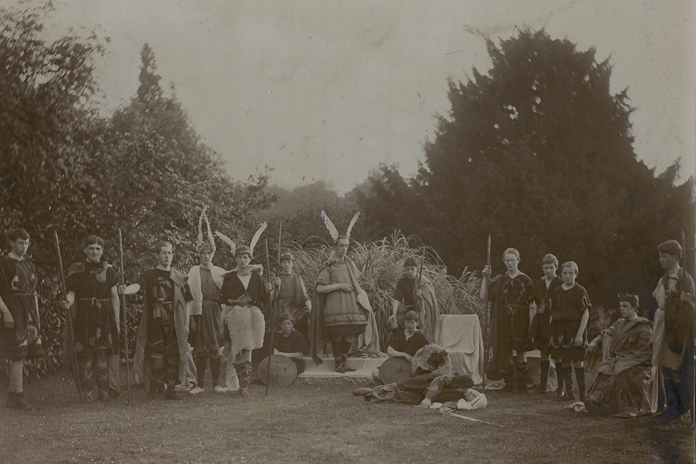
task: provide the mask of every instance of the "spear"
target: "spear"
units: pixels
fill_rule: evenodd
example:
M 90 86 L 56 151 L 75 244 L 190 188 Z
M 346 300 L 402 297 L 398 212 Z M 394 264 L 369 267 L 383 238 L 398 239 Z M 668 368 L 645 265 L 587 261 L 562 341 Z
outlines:
M 689 348 L 687 351 L 687 358 L 688 374 L 687 376 L 689 388 L 689 400 L 692 407 L 690 409 L 690 423 L 694 425 L 694 381 L 693 383 L 694 375 L 694 370 L 693 366 L 694 360 L 693 352 L 694 348 L 694 335 L 692 331 L 691 336 L 691 340 L 689 340 Z M 688 268 L 688 256 L 687 251 L 689 250 L 686 246 L 685 234 L 683 228 L 681 231 L 681 244 L 683 252 L 684 262 L 683 266 L 686 271 Z M 696 240 L 696 234 L 693 238 Z M 692 294 L 690 298 L 694 298 Z M 696 260 L 694 264 L 696 267 Z M 696 248 L 696 242 L 695 243 L 695 250 Z
M 127 324 L 127 313 L 126 296 L 125 294 L 121 296 L 122 318 L 122 323 L 124 344 L 124 348 L 127 382 L 127 402 L 130 406 L 131 396 L 131 390 L 129 370 L 129 356 L 128 347 Z M 121 285 L 125 287 L 124 260 L 121 229 L 119 227 L 118 231 L 119 243 L 120 263 Z
M 75 336 L 72 316 L 72 312 L 69 308 L 66 312 L 66 319 L 68 330 L 68 334 L 71 353 L 71 363 L 72 365 L 71 372 L 78 391 L 80 402 L 83 402 L 83 394 L 80 379 L 79 368 L 77 362 L 77 357 L 75 351 Z M 54 238 L 55 246 L 58 257 L 60 274 L 63 294 L 67 297 L 67 289 L 65 281 L 65 277 L 57 231 L 54 230 Z
M 489 344 L 490 344 L 488 329 L 489 331 L 489 314 L 488 291 L 488 284 L 486 287 L 486 297 L 484 301 L 484 312 L 483 316 L 484 320 L 484 339 L 485 343 L 483 382 L 483 388 L 485 391 L 486 383 L 486 375 L 488 359 Z M 490 267 L 491 263 L 490 259 L 491 255 L 491 237 L 492 236 L 488 235 L 487 246 L 487 253 L 486 264 Z
M 271 377 L 271 356 L 273 355 L 274 345 L 275 322 L 277 311 L 276 305 L 278 304 L 278 294 L 276 294 L 274 300 L 271 305 L 271 328 L 270 347 L 268 359 L 267 378 L 265 393 L 267 396 Z M 277 265 L 279 266 L 280 262 L 282 235 L 282 220 L 279 226 L 279 233 L 277 257 Z M 266 239 L 266 248 L 267 266 L 269 266 L 268 244 Z M 270 282 L 270 267 L 268 267 L 269 280 Z

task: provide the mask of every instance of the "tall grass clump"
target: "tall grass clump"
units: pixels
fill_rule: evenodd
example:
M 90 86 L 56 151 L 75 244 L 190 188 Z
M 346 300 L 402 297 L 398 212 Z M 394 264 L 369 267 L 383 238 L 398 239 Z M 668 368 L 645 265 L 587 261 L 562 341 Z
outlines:
M 400 232 L 395 232 L 392 236 L 375 242 L 364 244 L 353 242 L 349 251 L 349 256 L 356 264 L 361 273 L 359 280 L 362 287 L 367 293 L 376 317 L 379 328 L 380 348 L 386 350 L 390 332 L 387 321 L 392 311 L 393 294 L 397 282 L 402 275 L 402 264 L 407 257 L 413 257 L 420 263 L 423 255 L 423 276 L 433 283 L 441 314 L 477 314 L 482 321 L 485 307 L 479 297 L 481 279 L 474 273 L 465 271 L 460 279 L 448 275 L 443 261 L 432 247 L 421 245 L 420 240 L 415 237 L 406 237 Z M 295 257 L 295 271 L 303 278 L 310 296 L 313 297 L 317 276 L 332 253 L 332 247 L 323 240 L 305 248 L 295 244 L 287 250 Z

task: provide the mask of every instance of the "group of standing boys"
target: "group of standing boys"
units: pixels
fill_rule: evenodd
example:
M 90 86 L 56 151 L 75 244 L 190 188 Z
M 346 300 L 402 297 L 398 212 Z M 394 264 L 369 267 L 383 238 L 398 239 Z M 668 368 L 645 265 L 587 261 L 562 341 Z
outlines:
M 487 374 L 490 379 L 504 379 L 506 387 L 514 391 L 533 388 L 534 383 L 529 381 L 526 352 L 533 349 L 541 351 L 540 383 L 536 392 L 547 393 L 551 357 L 555 362 L 559 398 L 574 401 L 573 369 L 581 400 L 591 414 L 616 414 L 630 417 L 659 411 L 667 419 L 682 417 L 692 408 L 695 304 L 693 279 L 679 264 L 683 249 L 678 242 L 671 240 L 658 245 L 660 264 L 667 273 L 661 279 L 654 293 L 658 306 L 653 323 L 638 315 L 639 301 L 637 295 L 620 295 L 619 300 L 620 318 L 588 344 L 587 327 L 591 305 L 587 291 L 576 281 L 579 271 L 576 262 L 568 261 L 560 266 L 560 279 L 556 274 L 559 260 L 549 253 L 542 260 L 543 277 L 535 282 L 519 270 L 520 253 L 512 247 L 504 252 L 505 273 L 490 280 L 491 270 L 489 266 L 484 267 L 481 298 L 491 301 L 490 334 Z M 594 360 L 590 380 L 586 382 L 586 360 Z

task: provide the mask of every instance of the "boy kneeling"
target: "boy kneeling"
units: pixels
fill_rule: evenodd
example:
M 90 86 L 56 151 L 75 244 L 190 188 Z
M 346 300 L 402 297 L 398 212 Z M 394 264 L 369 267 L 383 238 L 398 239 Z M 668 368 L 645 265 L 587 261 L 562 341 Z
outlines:
M 286 356 L 294 362 L 297 368 L 297 374 L 304 372 L 305 366 L 303 354 L 306 349 L 306 340 L 302 334 L 294 328 L 294 320 L 289 314 L 285 313 L 279 316 L 279 323 L 280 329 L 276 332 L 274 342 L 274 354 Z

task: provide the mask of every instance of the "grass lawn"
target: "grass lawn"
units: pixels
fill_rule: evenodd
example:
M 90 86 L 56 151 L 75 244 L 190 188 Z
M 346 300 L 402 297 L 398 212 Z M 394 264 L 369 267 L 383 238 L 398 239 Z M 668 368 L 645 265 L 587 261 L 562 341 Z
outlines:
M 4 409 L 7 380 L 2 381 L 0 416 L 0 463 L 61 463 L 74 462 L 165 463 L 184 462 L 207 463 L 262 463 L 266 462 L 339 463 L 503 462 L 518 463 L 625 463 L 694 462 L 694 431 L 683 424 L 664 423 L 651 417 L 634 419 L 596 418 L 562 409 L 553 396 L 516 395 L 489 391 L 488 409 L 461 413 L 501 425 L 501 428 L 440 415 L 437 411 L 396 404 L 371 404 L 351 395 L 351 385 L 313 386 L 292 386 L 282 390 L 274 389 L 266 397 L 262 386 L 253 385 L 249 400 L 207 392 L 196 397 L 182 394 L 179 401 L 146 398 L 143 389 L 134 389 L 131 407 L 126 404 L 125 393 L 117 402 L 79 404 L 74 387 L 63 373 L 28 384 L 26 394 L 38 411 L 29 413 Z

